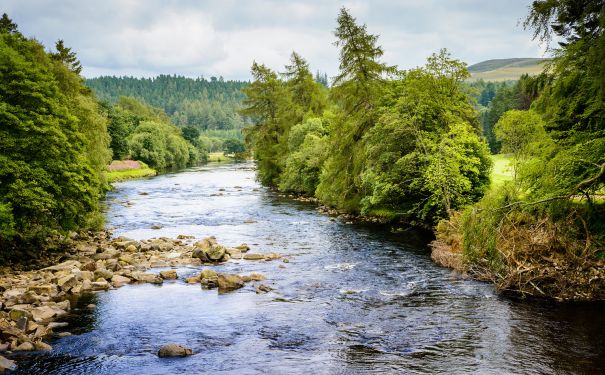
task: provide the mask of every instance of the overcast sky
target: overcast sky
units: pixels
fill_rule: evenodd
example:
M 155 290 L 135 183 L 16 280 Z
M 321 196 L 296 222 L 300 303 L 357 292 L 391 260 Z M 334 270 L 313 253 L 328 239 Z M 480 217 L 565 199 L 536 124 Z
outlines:
M 191 77 L 221 75 L 227 79 L 249 79 L 249 69 L 253 59 L 279 71 L 287 63 L 291 51 L 295 50 L 308 60 L 313 70 L 320 70 L 334 76 L 338 66 L 338 51 L 332 42 L 339 7 L 346 6 L 360 23 L 365 23 L 370 33 L 380 35 L 379 43 L 385 50 L 384 62 L 404 68 L 411 68 L 423 64 L 427 56 L 443 47 L 448 48 L 453 56 L 471 64 L 488 59 L 518 57 L 544 57 L 543 49 L 518 22 L 527 14 L 530 0 L 489 1 L 485 0 L 397 0 L 331 1 L 223 0 L 217 1 L 178 0 L 1 0 L 0 11 L 8 13 L 24 35 L 36 38 L 49 47 L 59 38 L 76 51 L 84 67 L 83 74 L 88 77 L 103 75 L 151 76 L 174 73 Z

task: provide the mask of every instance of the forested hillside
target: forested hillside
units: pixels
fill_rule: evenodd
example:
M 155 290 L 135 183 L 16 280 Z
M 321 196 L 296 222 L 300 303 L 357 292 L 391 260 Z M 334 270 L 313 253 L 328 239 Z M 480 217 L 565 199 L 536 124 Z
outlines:
M 94 90 L 100 99 L 114 104 L 123 96 L 133 97 L 151 106 L 163 109 L 173 122 L 179 127 L 192 126 L 200 131 L 207 130 L 220 130 L 241 129 L 246 125 L 245 120 L 236 112 L 244 98 L 242 90 L 248 83 L 244 81 L 225 81 L 222 77 L 218 78 L 212 77 L 208 80 L 201 78 L 193 79 L 180 76 L 162 75 L 153 78 L 115 77 L 101 77 L 86 80 L 86 85 Z

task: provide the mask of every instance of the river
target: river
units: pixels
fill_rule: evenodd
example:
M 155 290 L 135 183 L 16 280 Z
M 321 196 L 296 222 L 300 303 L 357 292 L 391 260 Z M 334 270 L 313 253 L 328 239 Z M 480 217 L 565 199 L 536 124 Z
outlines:
M 161 285 L 133 285 L 80 298 L 68 321 L 71 336 L 54 339 L 52 353 L 26 356 L 19 361 L 19 374 L 151 374 L 204 373 L 257 374 L 458 373 L 503 374 L 605 373 L 605 309 L 603 304 L 560 304 L 512 300 L 498 296 L 490 285 L 465 279 L 431 262 L 426 238 L 413 231 L 391 233 L 387 228 L 346 223 L 318 213 L 315 205 L 284 198 L 258 185 L 252 163 L 209 165 L 147 179 L 116 184 L 116 190 L 108 195 L 107 223 L 117 235 L 138 239 L 185 234 L 202 238 L 213 234 L 224 245 L 250 244 L 253 252 L 283 254 L 290 262 L 229 262 L 215 269 L 238 273 L 261 272 L 276 291 L 257 295 L 251 285 L 232 293 L 222 294 L 185 283 L 183 279 L 199 272 L 200 267 L 178 268 L 179 280 Z M 191 347 L 195 354 L 189 358 L 161 359 L 155 356 L 160 345 L 174 341 Z M 98 306 L 93 312 L 83 308 L 91 302 Z M 151 225 L 162 225 L 160 230 L 151 229 Z

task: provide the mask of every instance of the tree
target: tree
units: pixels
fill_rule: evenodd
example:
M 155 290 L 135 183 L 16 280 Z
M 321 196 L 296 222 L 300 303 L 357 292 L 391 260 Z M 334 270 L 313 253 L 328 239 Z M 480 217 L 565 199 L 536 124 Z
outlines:
M 223 143 L 223 148 L 224 154 L 241 154 L 241 153 L 245 152 L 245 146 L 243 142 L 237 139 L 231 138 L 230 139 L 226 139 Z
M 199 138 L 200 134 L 200 133 L 197 127 L 190 125 L 183 127 L 181 130 L 184 138 L 189 142 L 194 145 L 197 144 L 197 139 Z
M 3 13 L 2 17 L 0 19 L 0 33 L 11 34 L 17 34 L 18 32 L 18 26 L 10 19 L 6 13 Z
M 65 47 L 63 39 L 56 42 L 56 48 L 57 52 L 50 54 L 52 58 L 63 63 L 68 69 L 77 74 L 81 73 L 82 68 L 81 64 L 76 55 L 70 48 Z
M 367 32 L 365 25 L 359 25 L 346 9 L 342 8 L 337 19 L 338 25 L 334 33 L 337 39 L 335 45 L 340 47 L 339 73 L 334 79 L 331 91 L 331 97 L 340 106 L 340 118 L 334 121 L 330 137 L 330 153 L 323 170 L 321 180 L 317 192 L 318 196 L 328 204 L 347 209 L 356 210 L 361 198 L 359 175 L 364 163 L 360 150 L 363 146 L 360 142 L 366 131 L 372 127 L 376 120 L 376 111 L 384 86 L 386 75 L 396 70 L 379 61 L 384 51 L 377 44 L 378 37 Z

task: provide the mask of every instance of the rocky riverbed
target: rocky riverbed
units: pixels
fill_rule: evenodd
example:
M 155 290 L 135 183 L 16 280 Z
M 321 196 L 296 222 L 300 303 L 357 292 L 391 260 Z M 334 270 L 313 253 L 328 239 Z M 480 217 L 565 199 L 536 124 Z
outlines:
M 27 271 L 15 271 L 5 270 L 0 280 L 0 351 L 10 358 L 10 354 L 16 352 L 51 351 L 52 347 L 47 341 L 57 334 L 56 330 L 62 330 L 58 335 L 69 335 L 67 324 L 61 320 L 69 314 L 73 299 L 82 293 L 98 293 L 133 283 L 144 283 L 161 284 L 165 281 L 180 278 L 174 268 L 155 273 L 146 272 L 153 268 L 173 268 L 185 266 L 207 266 L 197 275 L 186 278 L 187 284 L 196 284 L 207 289 L 216 288 L 220 294 L 241 288 L 247 283 L 253 282 L 257 293 L 268 293 L 274 288 L 260 282 L 266 279 L 264 275 L 253 272 L 247 275 L 230 274 L 217 272 L 211 267 L 231 260 L 258 261 L 288 260 L 276 253 L 266 254 L 251 253 L 247 244 L 229 248 L 217 243 L 213 236 L 197 241 L 193 236 L 180 235 L 177 239 L 161 238 L 138 241 L 122 237 L 112 239 L 109 232 L 73 234 L 69 254 L 63 262 L 42 269 Z M 0 371 L 14 368 L 15 362 L 0 355 Z M 96 308 L 91 304 L 90 309 Z

